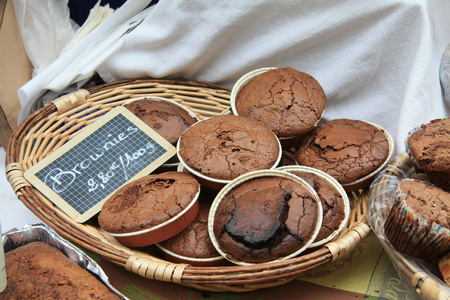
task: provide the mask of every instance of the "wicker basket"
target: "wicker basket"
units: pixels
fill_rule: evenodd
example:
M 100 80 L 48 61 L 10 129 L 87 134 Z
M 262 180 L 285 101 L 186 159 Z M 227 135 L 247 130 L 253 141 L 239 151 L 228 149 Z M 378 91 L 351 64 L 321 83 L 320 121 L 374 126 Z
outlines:
M 412 161 L 405 152 L 395 158 L 392 163 L 383 170 L 373 182 L 369 194 L 369 208 L 368 217 L 370 224 L 392 262 L 404 284 L 412 294 L 424 299 L 450 299 L 450 287 L 445 284 L 439 277 L 436 271 L 432 272 L 433 266 L 419 260 L 409 258 L 397 251 L 390 243 L 386 237 L 384 231 L 384 224 L 389 214 L 391 207 L 395 200 L 395 193 L 398 181 L 403 178 L 406 178 L 414 174 L 414 169 Z
M 64 237 L 92 252 L 136 274 L 151 279 L 170 282 L 205 291 L 222 291 L 243 292 L 285 284 L 291 281 L 301 274 L 339 258 L 353 251 L 356 247 L 370 232 L 367 217 L 367 189 L 349 194 L 352 207 L 349 223 L 338 239 L 310 253 L 279 262 L 247 266 L 195 267 L 185 264 L 177 264 L 163 260 L 146 249 L 128 248 L 121 245 L 92 221 L 81 224 L 76 223 L 24 179 L 24 172 L 77 134 L 86 126 L 92 123 L 106 112 L 132 98 L 146 96 L 158 96 L 172 99 L 188 107 L 202 119 L 207 117 L 230 112 L 230 90 L 210 84 L 190 81 L 174 80 L 139 79 L 124 81 L 93 87 L 60 97 L 34 113 L 24 120 L 14 132 L 7 149 L 6 162 L 6 176 L 18 198 L 40 219 Z M 293 154 L 286 151 L 286 160 Z

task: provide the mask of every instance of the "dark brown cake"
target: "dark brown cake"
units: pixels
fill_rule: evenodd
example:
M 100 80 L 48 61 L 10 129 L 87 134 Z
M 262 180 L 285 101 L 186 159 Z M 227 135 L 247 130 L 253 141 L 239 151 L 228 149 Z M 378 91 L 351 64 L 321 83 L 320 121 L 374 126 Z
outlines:
M 310 75 L 287 66 L 286 68 L 279 68 L 270 70 L 259 75 L 246 84 L 240 91 L 236 98 L 235 102 L 237 114 L 261 121 L 268 127 L 279 137 L 299 136 L 307 132 L 319 121 L 326 106 L 326 95 L 318 81 Z
M 193 117 L 185 110 L 179 106 L 167 101 L 148 99 L 144 99 L 140 100 L 134 101 L 124 106 L 169 142 L 175 145 L 183 131 L 196 122 L 197 120 Z
M 219 247 L 231 261 L 238 261 L 248 263 L 259 263 L 273 261 L 287 256 L 302 248 L 314 235 L 318 220 L 319 206 L 313 195 L 303 186 L 289 179 L 274 177 L 263 177 L 249 181 L 235 188 L 224 197 L 218 206 L 214 218 L 213 231 Z
M 341 224 L 341 222 L 346 218 L 344 199 L 340 192 L 326 180 L 315 174 L 307 172 L 291 172 L 294 174 L 305 180 L 317 193 L 321 201 L 322 206 L 323 218 L 322 225 L 318 235 L 315 240 L 316 242 L 326 238 L 332 234 Z
M 315 168 L 323 171 L 334 177 L 340 184 L 346 184 L 351 183 L 368 175 L 375 171 L 384 164 L 389 157 L 390 151 L 390 147 L 389 142 L 384 130 L 379 129 L 371 124 L 363 121 L 347 119 L 336 119 L 324 123 L 318 126 L 314 129 L 299 143 L 296 153 L 296 160 L 298 164 Z
M 393 246 L 399 251 L 406 255 L 426 260 L 432 260 L 437 258 L 446 252 L 450 251 L 450 194 L 442 189 L 424 182 L 420 182 L 412 179 L 401 179 L 398 184 L 396 201 L 393 206 L 384 226 L 386 236 Z
M 444 119 L 436 119 L 427 124 L 423 124 L 420 128 L 412 133 L 407 140 L 407 151 L 417 165 L 419 169 L 423 170 L 428 177 L 429 181 L 438 186 L 447 190 L 450 190 L 450 118 Z
M 90 273 L 71 260 L 57 249 L 43 242 L 32 242 L 14 249 L 5 254 L 6 269 L 8 281 L 6 289 L 0 294 L 0 299 L 90 299 L 120 299 L 117 295 L 111 292 L 103 283 L 98 280 Z
M 206 119 L 196 123 L 183 133 L 180 139 L 178 147 L 178 153 L 186 164 L 192 169 L 204 175 L 217 179 L 231 180 L 247 172 L 263 169 L 269 169 L 275 167 L 279 158 L 280 148 L 278 140 L 272 131 L 260 122 L 252 119 L 241 116 L 227 115 L 222 115 Z
M 148 175 L 127 184 L 121 188 L 108 199 L 103 206 L 98 218 L 99 223 L 102 229 L 108 232 L 115 233 L 123 233 L 139 231 L 150 228 L 163 223 L 169 220 L 183 211 L 194 198 L 199 191 L 199 185 L 196 179 L 189 174 L 172 171 L 159 174 Z

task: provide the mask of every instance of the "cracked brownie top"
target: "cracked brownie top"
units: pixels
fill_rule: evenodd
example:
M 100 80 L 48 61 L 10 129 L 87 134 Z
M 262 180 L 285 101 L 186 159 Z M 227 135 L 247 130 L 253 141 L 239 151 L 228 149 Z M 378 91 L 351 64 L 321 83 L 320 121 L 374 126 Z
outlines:
M 225 115 L 208 118 L 196 123 L 185 131 L 180 138 L 178 148 L 178 153 L 184 161 L 186 165 L 204 175 L 217 179 L 231 180 L 241 175 L 251 171 L 273 168 L 278 162 L 280 151 L 280 146 L 277 138 L 271 130 L 260 122 L 243 116 Z
M 256 76 L 242 88 L 237 96 L 235 101 L 236 109 L 239 115 L 245 116 L 262 122 L 268 127 L 279 137 L 285 137 L 298 136 L 306 133 L 320 120 L 326 104 L 326 96 L 323 89 L 317 80 L 307 73 L 301 72 L 290 67 L 273 69 Z

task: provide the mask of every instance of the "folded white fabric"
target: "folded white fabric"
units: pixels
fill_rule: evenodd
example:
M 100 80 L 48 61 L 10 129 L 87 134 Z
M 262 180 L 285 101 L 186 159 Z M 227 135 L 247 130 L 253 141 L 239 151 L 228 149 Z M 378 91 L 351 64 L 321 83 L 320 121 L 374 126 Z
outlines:
M 27 115 L 44 105 L 37 105 L 42 95 L 48 91 L 59 92 L 63 91 L 72 84 L 81 82 L 91 77 L 106 58 L 118 48 L 123 40 L 122 36 L 138 25 L 146 11 L 141 12 L 152 0 L 129 0 L 117 10 L 114 14 L 94 29 L 85 37 L 61 55 L 42 71 L 24 85 L 18 91 L 18 97 L 22 107 L 18 117 L 18 123 L 24 120 Z
M 336 0 L 269 1 L 265 0 L 239 1 L 164 0 L 157 3 L 139 27 L 124 37 L 124 42 L 102 65 L 97 71 L 104 80 L 110 82 L 129 78 L 150 77 L 179 77 L 215 83 L 230 88 L 245 73 L 256 68 L 289 66 L 312 75 L 321 83 L 327 95 L 327 104 L 323 119 L 350 118 L 374 122 L 386 128 L 396 141 L 396 154 L 404 151 L 403 143 L 408 131 L 414 127 L 435 118 L 450 116 L 449 109 L 443 99 L 439 81 L 439 62 L 444 49 L 450 40 L 450 2 L 446 0 L 384 0 L 380 1 Z

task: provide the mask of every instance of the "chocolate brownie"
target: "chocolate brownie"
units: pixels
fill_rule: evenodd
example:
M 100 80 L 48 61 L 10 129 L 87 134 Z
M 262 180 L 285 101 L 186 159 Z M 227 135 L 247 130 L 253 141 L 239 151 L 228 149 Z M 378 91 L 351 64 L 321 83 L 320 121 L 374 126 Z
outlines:
M 214 216 L 213 231 L 219 247 L 226 255 L 228 260 L 249 263 L 258 263 L 274 261 L 290 255 L 303 247 L 307 242 L 315 237 L 319 213 L 319 201 L 303 185 L 289 179 L 274 177 L 255 178 L 238 186 L 232 190 L 222 199 L 217 208 Z
M 178 234 L 169 239 L 162 241 L 159 245 L 168 250 L 176 254 L 190 258 L 210 258 L 219 257 L 220 255 L 216 250 L 210 239 L 208 231 L 208 220 L 210 205 L 211 204 L 205 201 L 199 201 L 199 212 L 197 216 L 194 220 L 188 227 Z
M 98 218 L 101 228 L 107 232 L 116 233 L 128 233 L 150 228 L 163 223 L 169 220 L 183 211 L 195 197 L 199 190 L 199 185 L 196 179 L 191 175 L 174 171 L 148 175 L 127 184 L 121 188 L 108 199 L 104 204 Z
M 0 299 L 109 299 L 120 299 L 119 296 L 110 291 L 107 286 L 102 283 L 93 275 L 73 261 L 56 248 L 44 242 L 36 241 L 21 246 L 10 251 L 5 254 L 5 258 L 7 277 L 7 286 L 4 291 L 0 293 Z
M 337 230 L 345 218 L 345 206 L 344 199 L 341 193 L 326 180 L 318 175 L 308 172 L 291 172 L 294 174 L 305 180 L 317 193 L 322 205 L 323 219 L 321 228 L 318 235 L 314 241 L 317 242 L 328 237 Z
M 427 124 L 423 124 L 419 129 L 414 131 L 407 139 L 407 148 L 409 148 L 408 152 L 417 165 L 419 169 L 423 171 L 428 177 L 429 181 L 438 186 L 447 190 L 450 190 L 450 118 L 444 119 L 436 119 Z
M 198 120 L 180 106 L 168 101 L 149 99 L 144 99 L 140 100 L 136 100 L 124 106 L 169 142 L 174 145 L 176 144 L 182 132 L 195 123 Z
M 385 131 L 367 122 L 357 120 L 345 119 L 335 119 L 319 125 L 309 133 L 305 138 L 301 140 L 297 148 L 295 156 L 298 164 L 318 169 L 323 171 L 334 177 L 340 184 L 346 184 L 351 183 L 368 175 L 380 168 L 389 158 L 390 154 L 390 144 Z
M 406 255 L 426 260 L 432 260 L 449 251 L 450 251 L 450 221 L 449 217 L 450 207 L 450 193 L 438 187 L 411 179 L 403 179 L 398 182 L 396 197 L 396 201 L 392 207 L 384 226 L 386 236 L 393 246 L 399 251 Z
M 178 148 L 178 154 L 187 166 L 203 175 L 217 179 L 231 180 L 241 175 L 251 171 L 274 168 L 278 162 L 281 149 L 277 138 L 272 131 L 260 122 L 243 116 L 227 115 L 222 115 L 209 118 L 196 123 L 185 131 L 180 138 Z
M 236 110 L 238 114 L 244 116 L 261 121 L 267 126 L 279 137 L 283 137 L 298 136 L 306 133 L 320 120 L 326 104 L 326 96 L 324 90 L 316 79 L 308 74 L 289 67 L 284 68 L 278 68 L 267 71 L 257 76 L 245 85 L 239 92 L 235 101 Z

